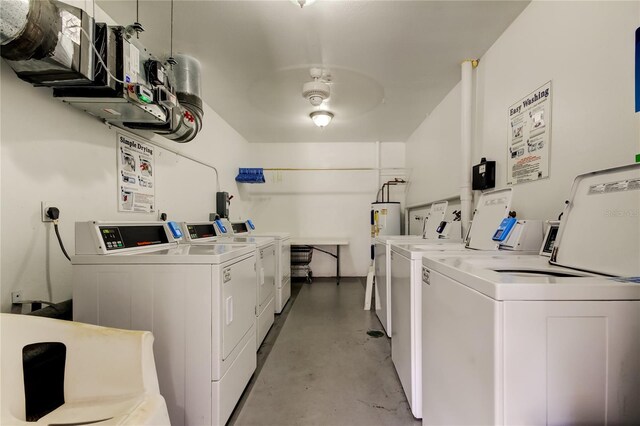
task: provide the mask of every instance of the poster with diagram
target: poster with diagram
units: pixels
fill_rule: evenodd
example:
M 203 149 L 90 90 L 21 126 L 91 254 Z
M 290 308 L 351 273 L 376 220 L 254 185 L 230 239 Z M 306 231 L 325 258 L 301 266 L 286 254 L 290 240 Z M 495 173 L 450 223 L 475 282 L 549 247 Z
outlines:
M 117 134 L 118 196 L 118 211 L 125 212 L 138 212 L 149 213 L 155 211 L 154 149 L 153 145 L 143 142 L 122 134 Z
M 549 177 L 551 130 L 551 80 L 513 105 L 509 109 L 509 125 L 507 172 L 507 183 L 511 185 L 520 183 L 533 181 Z

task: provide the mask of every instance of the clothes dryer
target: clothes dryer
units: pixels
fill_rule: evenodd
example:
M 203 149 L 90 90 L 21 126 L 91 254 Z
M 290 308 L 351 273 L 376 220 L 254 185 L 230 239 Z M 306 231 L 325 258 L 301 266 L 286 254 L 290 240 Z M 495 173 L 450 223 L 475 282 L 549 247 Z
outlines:
M 222 221 L 212 222 L 186 222 L 182 224 L 182 229 L 185 236 L 185 242 L 194 245 L 230 244 L 251 245 L 255 248 L 256 256 L 255 275 L 256 307 L 255 311 L 256 323 L 256 348 L 259 348 L 274 322 L 275 304 L 275 272 L 276 268 L 275 249 L 275 241 L 271 237 L 235 236 L 228 221 L 226 227 Z
M 251 220 L 243 222 L 234 222 L 231 227 L 235 235 L 240 236 L 270 237 L 274 238 L 276 246 L 275 252 L 276 256 L 275 291 L 275 313 L 280 314 L 290 298 L 291 294 L 291 238 L 290 233 L 282 232 L 269 232 L 257 231 L 255 223 Z
M 72 257 L 74 321 L 124 329 L 152 331 L 155 337 L 154 350 L 160 390 L 166 401 L 172 425 L 225 425 L 256 367 L 255 306 L 255 247 L 251 245 L 229 245 L 199 246 L 179 245 L 165 222 L 130 223 L 96 222 L 76 222 L 76 255 Z

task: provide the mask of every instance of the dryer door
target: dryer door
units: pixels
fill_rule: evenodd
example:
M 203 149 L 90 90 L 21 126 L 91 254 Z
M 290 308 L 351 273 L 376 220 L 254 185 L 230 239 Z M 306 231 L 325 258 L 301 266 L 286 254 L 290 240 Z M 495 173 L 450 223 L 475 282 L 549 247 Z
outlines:
M 232 353 L 243 337 L 255 323 L 255 313 L 256 305 L 255 300 L 256 273 L 254 269 L 254 258 L 251 257 L 234 264 L 228 265 L 221 269 L 221 274 L 219 278 L 222 282 L 222 330 L 223 361 Z
M 275 275 L 275 249 L 274 245 L 259 249 L 259 252 L 261 268 L 258 291 L 258 298 L 260 309 L 266 303 L 274 291 Z

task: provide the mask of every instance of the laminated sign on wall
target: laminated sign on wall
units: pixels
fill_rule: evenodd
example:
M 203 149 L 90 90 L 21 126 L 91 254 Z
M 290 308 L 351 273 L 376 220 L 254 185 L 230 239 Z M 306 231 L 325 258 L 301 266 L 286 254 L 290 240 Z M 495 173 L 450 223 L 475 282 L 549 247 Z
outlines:
M 118 210 L 122 212 L 142 212 L 147 213 L 155 211 L 154 152 L 154 146 L 147 143 L 141 142 L 123 134 L 118 134 L 117 154 L 118 174 Z
M 509 122 L 507 184 L 514 184 L 542 179 L 549 176 L 551 129 L 551 80 L 544 85 L 528 95 L 509 108 Z

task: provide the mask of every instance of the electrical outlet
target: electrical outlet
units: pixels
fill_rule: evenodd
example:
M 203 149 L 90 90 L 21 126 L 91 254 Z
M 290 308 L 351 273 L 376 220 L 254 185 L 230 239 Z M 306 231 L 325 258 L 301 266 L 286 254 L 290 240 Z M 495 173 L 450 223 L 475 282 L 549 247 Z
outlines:
M 18 290 L 11 293 L 12 303 L 15 304 L 20 304 L 23 300 L 23 294 L 22 290 Z
M 46 213 L 49 208 L 52 207 L 56 207 L 54 203 L 49 202 L 45 201 L 41 201 L 41 218 L 42 222 L 52 222 L 52 219 L 48 218 Z

